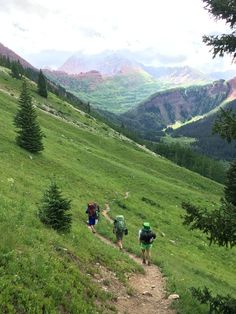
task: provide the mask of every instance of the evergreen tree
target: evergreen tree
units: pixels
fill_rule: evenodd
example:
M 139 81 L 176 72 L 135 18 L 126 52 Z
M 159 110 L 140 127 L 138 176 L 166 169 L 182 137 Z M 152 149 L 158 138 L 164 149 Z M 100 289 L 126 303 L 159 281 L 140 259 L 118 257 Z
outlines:
M 225 110 L 221 109 L 221 111 L 217 118 L 213 127 L 213 131 L 214 133 L 218 133 L 222 138 L 227 140 L 230 144 L 231 141 L 236 139 L 236 114 L 234 113 L 230 110 Z
M 40 70 L 38 80 L 38 92 L 40 96 L 47 98 L 48 94 L 47 90 L 47 86 L 46 79 L 41 69 Z
M 42 222 L 47 225 L 58 231 L 69 232 L 71 227 L 71 221 L 72 223 L 71 214 L 67 212 L 71 207 L 71 200 L 68 200 L 62 197 L 61 192 L 57 185 L 53 180 L 48 188 L 45 192 L 41 204 L 39 208 L 39 217 Z
M 226 54 L 232 55 L 234 61 L 236 57 L 236 28 L 235 30 L 236 22 L 236 7 L 235 0 L 203 0 L 206 9 L 213 15 L 215 19 L 220 20 L 224 20 L 229 27 L 231 28 L 232 32 L 231 34 L 225 34 L 214 36 L 216 35 L 208 36 L 203 36 L 203 40 L 208 46 L 212 47 L 213 57 L 218 56 L 216 55 L 223 56 Z
M 225 193 L 225 198 L 227 202 L 233 204 L 236 208 L 236 160 L 234 160 L 231 164 L 227 174 L 226 182 L 224 191 Z
M 91 109 L 90 102 L 88 102 L 87 107 L 87 111 L 90 115 L 91 112 Z
M 20 78 L 22 78 L 22 77 L 24 73 L 24 69 L 19 60 L 17 61 L 17 65 L 19 73 Z
M 19 79 L 21 78 L 20 74 L 20 70 L 19 65 L 17 62 L 13 61 L 11 65 L 11 74 L 13 78 Z
M 35 153 L 43 150 L 42 138 L 43 136 L 39 125 L 37 121 L 37 116 L 35 108 L 33 107 L 31 97 L 29 93 L 27 85 L 24 79 L 22 86 L 22 90 L 19 99 L 19 105 L 20 107 L 15 117 L 14 122 L 15 125 L 18 130 L 17 131 L 18 134 L 16 138 L 16 141 L 19 146 L 33 153 Z

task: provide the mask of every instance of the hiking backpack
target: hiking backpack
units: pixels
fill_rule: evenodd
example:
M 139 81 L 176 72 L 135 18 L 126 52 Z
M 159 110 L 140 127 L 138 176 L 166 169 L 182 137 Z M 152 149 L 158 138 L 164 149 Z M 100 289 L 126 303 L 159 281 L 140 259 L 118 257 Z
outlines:
M 142 229 L 140 235 L 140 241 L 146 244 L 151 244 L 156 237 L 156 234 L 149 229 Z
M 87 208 L 87 212 L 89 217 L 97 217 L 97 207 L 95 203 L 89 203 Z
M 114 227 L 115 233 L 124 233 L 122 232 L 126 233 L 127 231 L 125 230 L 127 230 L 125 222 L 124 217 L 123 215 L 120 215 L 116 216 L 116 217 L 114 221 Z

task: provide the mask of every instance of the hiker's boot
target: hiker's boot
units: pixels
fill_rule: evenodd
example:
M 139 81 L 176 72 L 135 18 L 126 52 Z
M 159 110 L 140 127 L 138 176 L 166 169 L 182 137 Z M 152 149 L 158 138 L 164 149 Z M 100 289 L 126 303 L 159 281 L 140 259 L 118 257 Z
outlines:
M 149 260 L 148 262 L 148 266 L 151 266 L 151 262 Z
M 146 260 L 144 258 L 142 262 L 144 264 L 146 264 Z

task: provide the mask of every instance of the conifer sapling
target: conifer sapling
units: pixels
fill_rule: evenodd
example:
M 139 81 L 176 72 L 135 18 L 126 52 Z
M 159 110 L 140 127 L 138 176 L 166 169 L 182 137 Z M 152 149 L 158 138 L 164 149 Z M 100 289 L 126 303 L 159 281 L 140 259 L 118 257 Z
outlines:
M 71 221 L 72 223 L 71 214 L 67 212 L 71 209 L 71 200 L 62 197 L 62 194 L 56 183 L 52 180 L 49 188 L 45 192 L 41 204 L 39 207 L 39 217 L 42 222 L 47 225 L 58 231 L 65 232 L 69 232 L 71 227 Z

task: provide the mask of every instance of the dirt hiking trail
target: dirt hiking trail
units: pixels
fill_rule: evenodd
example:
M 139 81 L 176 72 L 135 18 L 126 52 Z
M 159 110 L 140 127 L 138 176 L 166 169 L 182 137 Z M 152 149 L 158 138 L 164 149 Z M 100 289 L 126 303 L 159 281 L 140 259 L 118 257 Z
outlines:
M 131 289 L 131 293 L 127 294 L 127 289 L 117 289 L 116 292 L 117 298 L 114 304 L 119 314 L 136 314 L 140 313 L 145 314 L 173 314 L 177 312 L 169 307 L 174 300 L 167 298 L 165 289 L 166 285 L 165 280 L 158 267 L 155 265 L 147 266 L 149 265 L 144 265 L 145 274 L 133 274 L 128 278 L 128 282 Z M 102 214 L 111 224 L 114 221 L 109 217 L 108 213 L 110 210 L 109 204 L 105 204 L 105 208 L 102 212 Z M 96 233 L 96 236 L 102 241 L 110 246 L 117 247 L 114 243 L 100 235 L 101 234 Z M 141 259 L 134 255 L 124 250 L 124 254 L 126 254 L 133 260 L 137 263 L 141 265 Z

